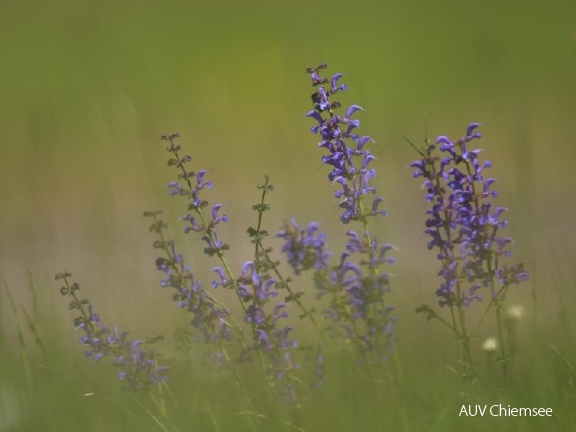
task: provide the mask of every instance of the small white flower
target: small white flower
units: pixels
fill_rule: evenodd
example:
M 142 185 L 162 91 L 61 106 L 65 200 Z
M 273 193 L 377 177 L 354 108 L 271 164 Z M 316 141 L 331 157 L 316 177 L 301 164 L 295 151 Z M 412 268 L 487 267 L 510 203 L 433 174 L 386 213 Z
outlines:
M 493 337 L 489 337 L 482 343 L 481 348 L 484 352 L 488 353 L 492 353 L 497 351 L 499 346 L 497 340 Z
M 510 323 L 516 323 L 523 319 L 526 314 L 525 308 L 521 305 L 511 305 L 506 309 L 505 314 L 505 319 Z

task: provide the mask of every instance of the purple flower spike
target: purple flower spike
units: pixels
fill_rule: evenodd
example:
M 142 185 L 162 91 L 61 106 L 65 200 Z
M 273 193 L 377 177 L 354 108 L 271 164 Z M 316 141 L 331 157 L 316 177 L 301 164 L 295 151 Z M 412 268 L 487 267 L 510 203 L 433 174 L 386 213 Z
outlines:
M 333 170 L 327 175 L 330 181 L 338 179 L 338 183 L 345 180 L 344 191 L 337 195 L 347 197 L 338 205 L 343 211 L 340 218 L 343 223 L 347 224 L 353 221 L 362 221 L 375 214 L 363 210 L 364 206 L 360 204 L 365 194 L 375 192 L 375 187 L 369 185 L 371 179 L 376 176 L 376 170 L 368 170 L 366 166 L 373 157 L 364 148 L 367 143 L 374 140 L 367 136 L 359 137 L 356 132 L 360 125 L 360 120 L 350 118 L 358 111 L 364 110 L 361 106 L 353 104 L 347 109 L 343 117 L 335 111 L 342 105 L 331 98 L 339 91 L 347 88 L 343 85 L 336 85 L 343 74 L 338 73 L 333 76 L 330 89 L 325 87 L 325 80 L 320 79 L 318 74 L 319 68 L 309 68 L 308 71 L 311 75 L 312 83 L 317 89 L 312 98 L 314 105 L 314 110 L 307 113 L 306 116 L 313 118 L 319 123 L 311 128 L 313 133 L 320 133 L 322 140 L 318 145 L 328 150 L 330 154 L 322 157 L 322 162 L 331 166 Z M 361 158 L 362 162 L 358 163 L 356 158 Z M 347 194 L 347 190 L 355 192 Z
M 427 248 L 438 250 L 438 258 L 443 265 L 439 273 L 443 280 L 436 292 L 440 306 L 462 306 L 469 307 L 473 301 L 481 301 L 482 297 L 477 291 L 488 286 L 493 293 L 503 291 L 510 283 L 527 279 L 527 274 L 523 271 L 520 278 L 501 277 L 508 268 L 498 257 L 511 255 L 504 247 L 512 241 L 508 237 L 499 237 L 499 229 L 507 227 L 507 222 L 499 219 L 507 209 L 503 207 L 495 207 L 491 200 L 497 197 L 497 191 L 493 190 L 494 178 L 484 179 L 484 170 L 491 167 L 492 163 L 488 161 L 481 163 L 479 158 L 480 150 L 467 150 L 467 143 L 473 139 L 480 138 L 481 134 L 476 130 L 480 123 L 470 123 L 466 130 L 466 136 L 456 141 L 452 141 L 445 136 L 438 137 L 435 144 L 429 145 L 423 158 L 410 164 L 416 170 L 413 177 L 423 177 L 426 191 L 426 200 L 431 203 L 431 208 L 427 211 L 428 217 L 425 231 L 431 238 Z M 448 156 L 437 155 L 438 151 Z M 503 285 L 499 290 L 497 283 Z
M 110 358 L 113 365 L 119 368 L 118 378 L 124 382 L 127 389 L 138 391 L 146 389 L 162 381 L 168 381 L 168 368 L 157 364 L 157 360 L 153 350 L 145 351 L 140 347 L 145 343 L 152 343 L 162 340 L 162 335 L 145 340 L 128 340 L 128 332 L 120 333 L 116 325 L 111 332 L 109 327 L 102 323 L 99 314 L 95 312 L 93 306 L 88 299 L 78 297 L 76 293 L 80 288 L 77 283 L 69 284 L 68 280 L 72 275 L 68 272 L 56 274 L 56 280 L 63 280 L 64 284 L 59 291 L 64 296 L 69 296 L 71 300 L 69 308 L 77 311 L 78 315 L 74 320 L 74 329 L 82 329 L 84 333 L 79 342 L 86 347 L 85 356 L 91 358 L 96 362 L 106 357 Z
M 298 224 L 293 217 L 290 224 L 285 224 L 282 230 L 277 233 L 277 237 L 284 238 L 284 243 L 281 248 L 291 266 L 296 274 L 313 268 L 318 270 L 327 267 L 327 261 L 330 256 L 330 254 L 325 243 L 325 234 L 319 231 L 319 227 L 318 223 L 313 222 L 305 229 Z
M 353 116 L 364 108 L 355 104 L 348 107 L 343 114 L 339 112 L 341 104 L 333 98 L 339 90 L 345 90 L 344 86 L 336 86 L 342 74 L 333 75 L 330 88 L 326 88 L 326 80 L 320 79 L 319 68 L 308 68 L 316 92 L 312 95 L 314 110 L 306 114 L 320 124 L 312 127 L 312 132 L 320 134 L 321 140 L 318 145 L 330 153 L 322 157 L 322 162 L 330 167 L 328 178 L 336 187 L 334 195 L 339 201 L 338 206 L 341 210 L 340 219 L 344 224 L 359 222 L 363 228 L 362 236 L 352 229 L 347 232 L 346 252 L 340 255 L 340 265 L 332 268 L 327 267 L 322 253 L 323 241 L 316 243 L 310 232 L 306 233 L 292 220 L 292 228 L 288 225 L 277 235 L 286 239 L 282 249 L 296 273 L 312 268 L 316 269 L 315 278 L 318 296 L 331 296 L 331 305 L 323 312 L 334 324 L 332 330 L 345 338 L 364 359 L 366 351 L 371 351 L 382 362 L 393 347 L 393 331 L 395 319 L 391 312 L 393 308 L 386 304 L 386 294 L 390 290 L 389 277 L 381 270 L 382 265 L 392 263 L 393 259 L 387 256 L 390 245 L 379 246 L 376 238 L 369 233 L 368 217 L 386 216 L 386 211 L 379 208 L 385 199 L 376 195 L 376 187 L 372 184 L 377 175 L 376 168 L 370 166 L 376 159 L 367 148 L 368 143 L 374 142 L 370 136 L 360 136 L 357 131 L 361 122 Z

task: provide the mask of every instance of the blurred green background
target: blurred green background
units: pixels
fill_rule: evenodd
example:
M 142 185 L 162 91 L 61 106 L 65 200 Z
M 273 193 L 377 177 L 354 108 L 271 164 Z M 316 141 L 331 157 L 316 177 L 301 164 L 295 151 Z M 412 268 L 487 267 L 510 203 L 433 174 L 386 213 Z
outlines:
M 277 188 L 270 198 L 273 209 L 265 223 L 272 232 L 293 214 L 303 223 L 320 219 L 336 245 L 342 244 L 345 227 L 339 224 L 326 167 L 322 167 L 316 137 L 310 134 L 311 87 L 305 68 L 328 62 L 329 73 L 342 72 L 349 90 L 341 96 L 342 105 L 359 104 L 368 111 L 359 114 L 362 132 L 375 138 L 379 193 L 386 197 L 389 216 L 374 229 L 382 239 L 398 246 L 393 298 L 399 312 L 399 353 L 444 357 L 434 346 L 447 332 L 412 314 L 415 306 L 434 302 L 436 264 L 421 233 L 426 205 L 408 166 L 417 155 L 401 136 L 421 145 L 426 136 L 460 137 L 471 120 L 481 122 L 483 156 L 495 163 L 490 175 L 498 178 L 499 204 L 510 208 L 508 234 L 514 238 L 513 259 L 525 262 L 533 278 L 512 296 L 530 311 L 532 325 L 526 326 L 526 344 L 536 330 L 547 340 L 574 344 L 572 307 L 575 303 L 576 215 L 574 170 L 576 125 L 576 3 L 572 0 L 510 2 L 428 1 L 253 1 L 24 1 L 0 1 L 0 269 L 18 304 L 31 305 L 33 295 L 27 287 L 29 271 L 38 294 L 41 335 L 70 343 L 69 356 L 80 358 L 74 367 L 84 368 L 76 335 L 71 333 L 71 318 L 53 280 L 54 273 L 69 268 L 106 320 L 136 333 L 170 333 L 174 320 L 173 307 L 159 286 L 144 210 L 163 208 L 187 258 L 208 287 L 214 263 L 203 258 L 198 241 L 185 242 L 176 218 L 184 213 L 183 202 L 168 197 L 166 185 L 175 175 L 168 166 L 160 134 L 180 130 L 182 146 L 193 156 L 193 167 L 205 168 L 215 187 L 208 195 L 212 202 L 223 202 L 231 221 L 221 234 L 232 246 L 231 258 L 235 266 L 250 258 L 245 230 L 256 221 L 250 206 L 259 199 L 254 185 L 267 173 Z M 2 302 L 3 349 L 10 362 L 18 360 L 14 317 L 5 298 Z

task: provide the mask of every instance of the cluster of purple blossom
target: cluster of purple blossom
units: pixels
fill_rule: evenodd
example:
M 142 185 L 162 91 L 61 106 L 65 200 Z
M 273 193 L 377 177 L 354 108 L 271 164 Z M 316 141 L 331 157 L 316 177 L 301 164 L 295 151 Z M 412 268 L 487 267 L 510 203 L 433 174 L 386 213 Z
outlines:
M 426 313 L 429 319 L 436 318 L 452 330 L 457 340 L 461 342 L 461 356 L 462 378 L 473 379 L 476 374 L 475 363 L 472 359 L 470 341 L 482 322 L 483 318 L 470 331 L 465 311 L 475 301 L 482 302 L 482 290 L 488 289 L 491 300 L 488 304 L 484 316 L 490 309 L 494 309 L 500 342 L 500 354 L 498 359 L 501 363 L 505 383 L 507 375 L 507 353 L 504 343 L 501 307 L 510 284 L 517 284 L 529 278 L 522 264 L 509 265 L 502 262 L 512 254 L 505 248 L 512 242 L 511 238 L 500 234 L 501 229 L 506 228 L 509 223 L 501 218 L 507 208 L 494 206 L 492 200 L 498 196 L 493 187 L 496 180 L 490 177 L 486 178 L 483 173 L 493 165 L 490 161 L 480 162 L 480 149 L 468 150 L 468 143 L 481 137 L 478 123 L 470 123 L 465 136 L 455 141 L 443 136 L 438 137 L 435 143 L 429 143 L 421 154 L 422 158 L 410 164 L 415 169 L 414 177 L 423 177 L 426 199 L 432 207 L 428 208 L 425 233 L 431 237 L 427 247 L 438 251 L 437 257 L 441 264 L 438 274 L 442 280 L 436 294 L 440 307 L 448 307 L 452 321 L 445 321 L 432 309 L 426 305 L 419 306 L 415 311 Z
M 297 224 L 296 218 L 292 218 L 291 223 L 286 225 L 277 233 L 277 237 L 285 239 L 281 249 L 285 256 L 287 261 L 291 266 L 297 276 L 302 272 L 313 268 L 320 271 L 328 266 L 328 260 L 331 255 L 330 251 L 327 249 L 325 233 L 319 231 L 319 223 L 315 222 L 310 223 L 305 229 Z
M 364 203 L 366 196 L 376 194 L 376 187 L 370 184 L 376 176 L 376 169 L 368 169 L 368 164 L 376 158 L 364 146 L 373 141 L 369 136 L 361 136 L 355 133 L 359 126 L 359 121 L 351 118 L 354 113 L 363 109 L 357 105 L 349 106 L 343 118 L 337 111 L 342 105 L 333 99 L 334 94 L 347 89 L 346 85 L 337 83 L 343 74 L 337 73 L 330 79 L 320 77 L 320 71 L 328 67 L 324 64 L 307 70 L 316 89 L 312 96 L 314 109 L 306 114 L 319 123 L 311 128 L 313 133 L 319 133 L 322 140 L 318 146 L 328 150 L 330 154 L 322 157 L 322 162 L 333 167 L 327 178 L 342 187 L 335 192 L 335 197 L 341 200 L 339 206 L 343 211 L 340 218 L 345 225 L 353 221 L 361 222 L 364 231 L 363 236 L 352 230 L 347 231 L 348 240 L 345 251 L 340 256 L 340 263 L 332 268 L 328 264 L 329 252 L 325 242 L 326 236 L 320 231 L 317 223 L 313 222 L 305 228 L 299 226 L 295 219 L 277 234 L 285 240 L 281 250 L 296 274 L 313 268 L 318 297 L 330 296 L 330 305 L 323 312 L 330 319 L 332 332 L 344 338 L 365 363 L 369 362 L 368 352 L 383 363 L 393 348 L 393 334 L 396 318 L 392 313 L 393 307 L 387 303 L 387 295 L 391 288 L 388 274 L 381 270 L 382 265 L 394 262 L 386 254 L 393 246 L 386 244 L 379 246 L 377 239 L 368 231 L 368 218 L 377 215 L 385 216 L 386 211 L 377 209 L 384 198 L 376 196 L 367 209 Z
M 203 250 L 206 255 L 217 258 L 221 263 L 213 269 L 218 278 L 212 282 L 212 288 L 225 288 L 234 290 L 244 311 L 244 323 L 251 329 L 247 333 L 225 307 L 196 283 L 189 267 L 182 265 L 183 258 L 174 252 L 174 241 L 166 242 L 161 231 L 165 224 L 156 218 L 150 229 L 161 237 L 154 244 L 166 252 L 168 259 L 158 258 L 156 267 L 169 276 L 161 281 L 161 286 L 169 285 L 177 289 L 179 304 L 184 304 L 195 316 L 191 326 L 200 328 L 205 335 L 208 328 L 211 333 L 210 340 L 230 340 L 230 335 L 234 334 L 239 345 L 238 360 L 244 361 L 252 359 L 252 354 L 256 353 L 265 372 L 281 391 L 291 399 L 295 398 L 294 387 L 288 378 L 292 370 L 299 369 L 299 363 L 293 357 L 297 342 L 290 338 L 292 326 L 284 323 L 288 316 L 286 301 L 277 301 L 280 285 L 268 272 L 275 266 L 264 266 L 261 262 L 247 261 L 242 267 L 240 277 L 235 277 L 224 255 L 230 246 L 219 239 L 217 228 L 218 224 L 228 222 L 228 216 L 219 214 L 223 204 L 212 205 L 211 217 L 207 219 L 203 209 L 209 205 L 207 200 L 201 198 L 203 189 L 212 187 L 212 183 L 204 181 L 205 170 L 196 172 L 187 170 L 187 165 L 191 160 L 190 156 L 180 156 L 181 146 L 174 141 L 181 135 L 174 133 L 161 137 L 169 142 L 167 150 L 172 155 L 168 163 L 179 170 L 178 181 L 169 182 L 170 193 L 187 199 L 189 212 L 180 219 L 188 223 L 184 228 L 185 233 L 198 233 L 207 245 Z M 261 241 L 265 231 L 252 229 L 252 235 Z M 259 212 L 266 211 L 266 205 L 255 205 Z M 182 283 L 185 279 L 190 287 L 183 288 Z M 146 215 L 155 217 L 156 212 L 147 212 Z M 224 353 L 223 358 L 230 358 L 230 353 Z M 263 189 L 268 192 L 273 188 L 269 186 Z
M 362 200 L 365 195 L 376 193 L 376 188 L 369 183 L 376 175 L 376 169 L 368 169 L 368 164 L 376 158 L 369 151 L 363 148 L 366 144 L 374 141 L 368 136 L 360 136 L 354 132 L 359 127 L 360 121 L 351 118 L 354 113 L 364 109 L 357 105 L 350 106 L 343 117 L 335 111 L 342 106 L 340 102 L 332 100 L 332 96 L 347 89 L 346 84 L 338 85 L 338 81 L 342 76 L 341 72 L 334 75 L 331 80 L 320 77 L 320 71 L 327 68 L 326 63 L 316 67 L 307 69 L 312 81 L 313 86 L 317 88 L 316 92 L 312 94 L 314 109 L 308 112 L 307 116 L 315 119 L 319 124 L 311 127 L 312 133 L 319 133 L 322 139 L 319 146 L 328 150 L 330 154 L 322 157 L 322 162 L 332 166 L 332 170 L 328 176 L 329 180 L 341 185 L 342 189 L 335 192 L 335 198 L 341 199 L 339 207 L 344 210 L 340 217 L 343 223 L 347 224 L 351 221 L 360 221 L 365 222 L 367 216 L 380 215 L 384 216 L 387 212 L 377 209 L 384 198 L 378 196 L 372 200 L 370 212 L 364 209 Z M 354 144 L 350 147 L 345 140 L 351 140 Z M 355 162 L 355 158 L 361 159 L 360 166 Z
M 125 388 L 135 390 L 143 390 L 159 383 L 167 381 L 168 373 L 168 368 L 158 364 L 155 352 L 151 350 L 145 351 L 141 349 L 141 344 L 149 344 L 163 340 L 162 336 L 141 340 L 131 340 L 127 338 L 128 332 L 119 333 L 118 328 L 114 327 L 113 331 L 101 321 L 99 314 L 95 312 L 92 305 L 88 299 L 78 297 L 77 293 L 80 288 L 78 283 L 69 283 L 68 279 L 73 276 L 70 272 L 66 271 L 56 275 L 56 280 L 63 280 L 64 284 L 60 289 L 61 295 L 70 297 L 69 309 L 78 311 L 79 315 L 74 319 L 75 330 L 83 330 L 84 334 L 80 339 L 81 344 L 87 346 L 86 356 L 98 361 L 105 357 L 111 357 L 113 365 L 119 368 L 118 377 L 125 384 Z
M 157 234 L 159 239 L 154 241 L 153 247 L 162 250 L 165 256 L 156 258 L 156 268 L 166 276 L 159 282 L 162 288 L 170 287 L 175 291 L 172 296 L 178 307 L 192 314 L 191 325 L 198 333 L 193 337 L 206 343 L 228 341 L 232 338 L 232 322 L 230 311 L 218 302 L 209 292 L 202 288 L 201 283 L 192 274 L 190 266 L 185 264 L 183 256 L 176 252 L 174 240 L 166 240 L 164 232 L 168 225 L 162 220 L 157 217 L 162 211 L 150 211 L 143 214 L 154 219 L 148 230 Z M 215 354 L 220 361 L 224 358 L 223 352 Z
M 246 322 L 251 325 L 254 333 L 254 350 L 261 350 L 267 358 L 266 367 L 266 373 L 272 378 L 272 382 L 277 381 L 284 396 L 291 400 L 296 400 L 294 385 L 289 379 L 288 374 L 301 366 L 294 358 L 294 351 L 298 346 L 298 342 L 290 336 L 293 329 L 291 325 L 283 323 L 288 319 L 288 306 L 287 301 L 272 301 L 279 296 L 278 282 L 267 274 L 258 274 L 254 262 L 248 261 L 243 265 L 241 275 L 238 279 L 238 294 L 242 302 L 246 305 L 245 318 Z
M 501 298 L 509 285 L 526 280 L 528 276 L 521 264 L 509 266 L 502 263 L 502 258 L 509 257 L 511 253 L 504 248 L 512 242 L 511 237 L 499 236 L 500 229 L 507 227 L 507 221 L 501 219 L 502 214 L 509 209 L 502 207 L 495 207 L 491 200 L 499 195 L 492 187 L 496 180 L 492 178 L 484 178 L 484 171 L 493 165 L 489 160 L 482 162 L 479 157 L 480 149 L 468 150 L 468 142 L 481 137 L 478 123 L 470 123 L 463 138 L 453 141 L 443 135 L 426 148 L 422 158 L 410 165 L 415 168 L 414 177 L 423 177 L 427 201 L 431 203 L 431 208 L 427 210 L 428 217 L 425 231 L 431 238 L 427 248 L 438 250 L 437 258 L 441 261 L 442 267 L 439 273 L 443 281 L 436 292 L 440 306 L 469 306 L 472 301 L 482 299 L 479 289 L 489 288 L 492 299 Z M 497 288 L 496 280 L 501 287 Z

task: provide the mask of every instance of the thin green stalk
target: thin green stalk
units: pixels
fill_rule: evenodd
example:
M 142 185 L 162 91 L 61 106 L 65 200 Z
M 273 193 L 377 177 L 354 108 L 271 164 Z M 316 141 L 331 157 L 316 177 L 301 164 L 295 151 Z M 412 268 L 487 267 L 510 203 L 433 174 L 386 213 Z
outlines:
M 501 342 L 500 347 L 500 361 L 502 365 L 503 379 L 504 388 L 507 389 L 508 379 L 508 360 L 505 348 L 503 325 L 501 314 L 501 303 L 495 309 L 497 321 L 498 332 L 499 338 Z
M 31 293 L 32 297 L 32 311 L 31 315 L 25 308 L 22 308 L 27 322 L 28 327 L 30 331 L 34 338 L 36 345 L 37 349 L 44 353 L 46 352 L 44 345 L 40 336 L 39 329 L 39 321 L 38 302 L 38 298 L 34 283 L 30 272 L 28 272 L 29 285 L 29 289 Z
M 267 194 L 270 189 L 269 182 L 269 177 L 265 175 L 265 181 L 264 185 L 258 187 L 262 189 L 261 202 L 253 207 L 258 213 L 258 220 L 256 230 L 249 229 L 249 233 L 256 238 L 254 239 L 255 248 L 255 267 L 258 273 L 263 264 L 260 261 L 260 256 L 264 257 L 266 263 L 274 273 L 280 282 L 283 288 L 288 292 L 290 297 L 297 305 L 303 313 L 302 317 L 307 317 L 311 322 L 319 333 L 326 341 L 330 342 L 330 340 L 321 329 L 318 324 L 311 311 L 307 309 L 296 294 L 292 289 L 288 281 L 283 277 L 274 261 L 271 257 L 268 251 L 264 246 L 262 242 L 262 234 L 263 236 L 262 226 L 263 214 L 269 207 L 265 200 Z
M 204 405 L 207 411 L 211 421 L 214 426 L 216 432 L 221 432 L 222 430 L 216 418 L 212 413 L 210 406 L 207 401 L 206 398 L 203 398 Z
M 133 394 L 129 393 L 129 396 L 141 407 L 160 428 L 163 432 L 169 432 L 169 430 L 160 420 L 157 416 L 153 413 L 139 400 Z M 178 428 L 174 428 L 175 431 L 178 431 Z
M 0 269 L 0 279 L 1 279 L 10 304 L 16 325 L 18 335 L 20 356 L 23 364 L 26 384 L 27 389 L 31 397 L 35 394 L 33 386 L 32 374 L 30 361 L 24 335 L 21 326 L 21 319 L 18 310 L 11 292 L 7 284 L 2 271 Z
M 461 332 L 462 332 L 461 338 L 462 342 L 463 358 L 463 364 L 464 378 L 473 377 L 475 373 L 471 354 L 470 349 L 470 337 L 467 331 L 466 319 L 464 307 L 459 303 L 458 308 L 459 316 Z

